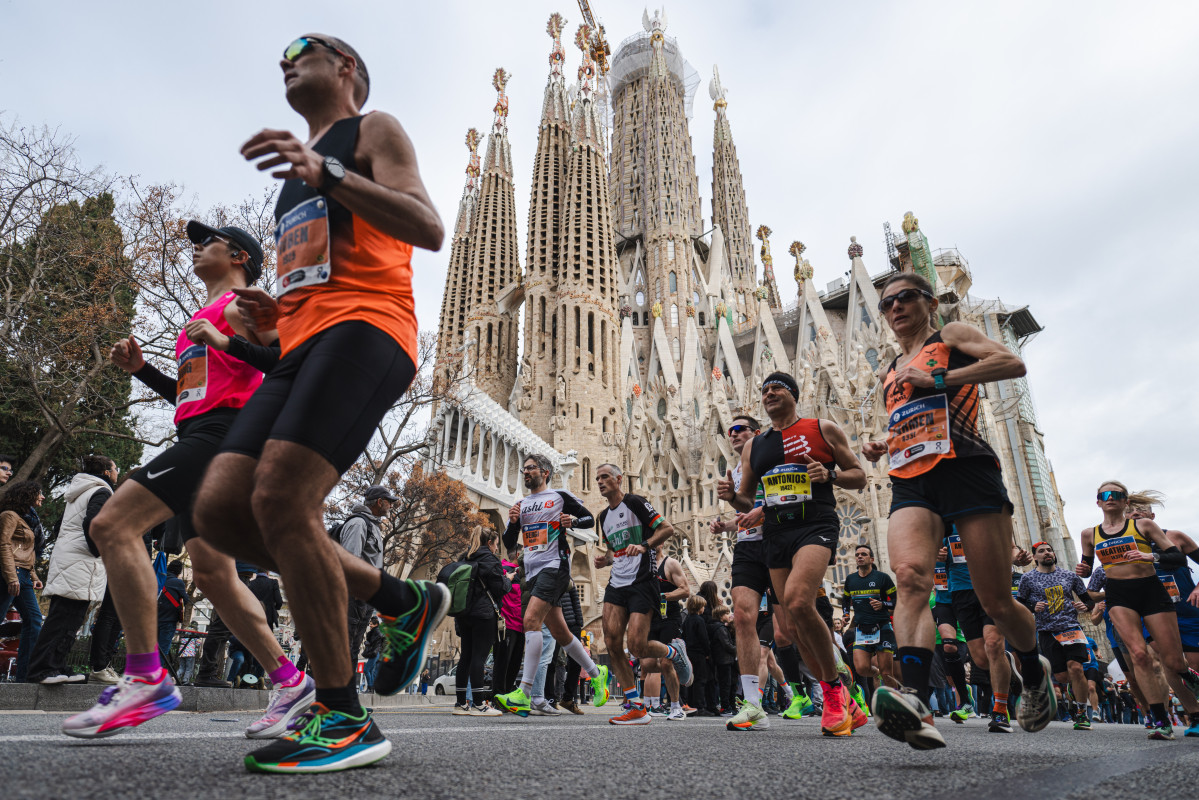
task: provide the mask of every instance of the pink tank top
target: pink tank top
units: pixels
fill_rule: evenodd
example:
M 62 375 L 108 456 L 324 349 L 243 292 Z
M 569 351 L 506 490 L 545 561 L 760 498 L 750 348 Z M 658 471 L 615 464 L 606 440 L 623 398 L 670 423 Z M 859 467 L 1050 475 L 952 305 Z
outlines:
M 175 424 L 217 408 L 242 408 L 262 382 L 263 376 L 259 370 L 240 360 L 202 344 L 194 344 L 186 335 L 184 331 L 180 331 L 176 346 L 178 369 Z M 190 319 L 207 319 L 223 334 L 232 337 L 235 333 L 225 318 L 224 312 L 228 304 L 236 298 L 230 291 L 212 305 L 200 309 Z

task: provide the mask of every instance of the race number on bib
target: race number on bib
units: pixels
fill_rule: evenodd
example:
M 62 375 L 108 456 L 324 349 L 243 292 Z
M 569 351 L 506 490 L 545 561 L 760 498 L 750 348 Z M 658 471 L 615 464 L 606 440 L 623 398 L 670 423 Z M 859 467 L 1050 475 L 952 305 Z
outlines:
M 324 197 L 315 197 L 295 207 L 284 215 L 276 227 L 276 248 L 277 258 L 276 297 L 296 289 L 328 282 L 330 275 L 330 240 L 328 220 L 328 204 Z
M 881 637 L 881 627 L 870 633 L 864 633 L 859 629 L 856 642 L 866 646 L 879 644 Z
M 1123 536 L 1115 538 L 1108 539 L 1095 547 L 1095 553 L 1104 567 L 1117 563 L 1124 562 L 1126 553 L 1138 550 L 1137 542 L 1133 536 Z
M 950 556 L 951 555 L 953 563 L 958 564 L 966 564 L 966 557 L 960 536 L 956 534 L 948 536 Z
M 178 368 L 176 405 L 179 406 L 186 402 L 191 402 L 203 399 L 206 395 L 208 359 L 207 348 L 204 344 L 189 346 L 179 357 Z
M 526 524 L 522 526 L 522 541 L 526 550 L 530 552 L 538 552 L 545 549 L 548 545 L 549 541 L 549 522 L 539 522 Z
M 763 488 L 765 507 L 776 509 L 780 507 L 799 504 L 811 499 L 811 481 L 805 465 L 784 464 L 767 471 L 760 481 Z
M 1182 599 L 1182 595 L 1176 579 L 1174 575 L 1158 575 L 1173 603 L 1179 603 Z
M 952 447 L 949 435 L 949 421 L 947 396 L 942 394 L 913 400 L 896 409 L 890 416 L 887 442 L 890 468 L 897 469 L 919 458 L 950 453 Z
M 1063 646 L 1079 645 L 1087 645 L 1085 635 L 1081 629 L 1072 630 L 1053 633 L 1054 638 Z
M 947 569 L 944 567 L 935 567 L 934 582 L 935 589 L 941 591 L 948 591 L 948 578 Z

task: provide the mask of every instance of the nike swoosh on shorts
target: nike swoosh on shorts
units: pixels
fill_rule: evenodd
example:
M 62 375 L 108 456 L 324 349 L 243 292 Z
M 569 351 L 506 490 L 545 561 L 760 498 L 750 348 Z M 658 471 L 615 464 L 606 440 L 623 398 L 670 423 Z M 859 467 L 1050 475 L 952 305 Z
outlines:
M 152 480 L 157 478 L 174 469 L 174 467 L 172 466 L 156 473 L 148 472 L 146 474 L 147 479 Z

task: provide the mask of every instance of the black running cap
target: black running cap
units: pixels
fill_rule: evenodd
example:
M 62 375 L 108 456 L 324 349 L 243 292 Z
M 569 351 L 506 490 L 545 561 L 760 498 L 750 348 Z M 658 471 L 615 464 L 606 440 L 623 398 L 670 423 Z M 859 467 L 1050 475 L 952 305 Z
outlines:
M 261 277 L 264 254 L 259 242 L 248 232 L 241 228 L 234 226 L 227 226 L 219 228 L 214 228 L 196 220 L 191 220 L 187 222 L 186 230 L 188 237 L 193 243 L 198 244 L 209 236 L 219 236 L 230 240 L 250 255 L 245 267 L 251 285 Z

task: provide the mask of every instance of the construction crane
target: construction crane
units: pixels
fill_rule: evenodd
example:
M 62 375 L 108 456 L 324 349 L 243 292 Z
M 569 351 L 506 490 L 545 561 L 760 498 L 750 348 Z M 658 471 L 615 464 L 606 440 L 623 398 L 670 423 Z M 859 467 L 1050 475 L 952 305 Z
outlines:
M 601 113 L 601 120 L 605 142 L 608 137 L 608 117 L 610 112 L 609 101 L 610 97 L 608 75 L 611 50 L 602 25 L 597 23 L 587 0 L 577 0 L 585 24 L 589 27 L 591 34 L 589 45 L 590 54 L 596 65 L 598 75 L 597 86 L 597 105 Z

